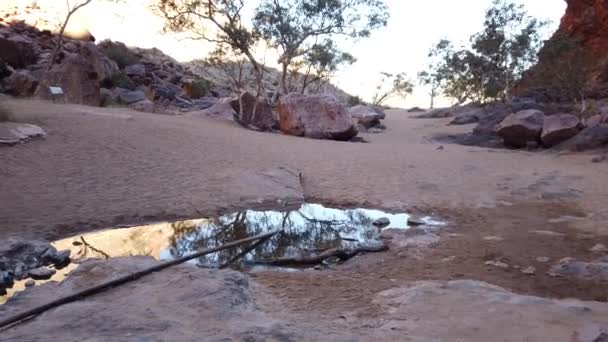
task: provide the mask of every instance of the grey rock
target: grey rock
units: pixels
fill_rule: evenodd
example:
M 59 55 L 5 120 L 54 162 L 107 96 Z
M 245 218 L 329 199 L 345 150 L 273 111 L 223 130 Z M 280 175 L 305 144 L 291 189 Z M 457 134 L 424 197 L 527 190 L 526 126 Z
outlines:
M 606 245 L 602 244 L 598 244 L 596 245 L 590 249 L 591 252 L 596 253 L 608 253 L 608 248 Z
M 505 269 L 509 268 L 509 265 L 506 263 L 499 261 L 493 260 L 489 260 L 484 263 L 485 265 L 492 266 L 499 268 Z
M 234 120 L 246 127 L 266 131 L 271 131 L 278 128 L 278 123 L 273 113 L 271 106 L 263 100 L 256 98 L 256 96 L 249 92 L 245 92 L 238 98 L 231 101 L 231 105 L 235 113 Z
M 535 275 L 536 273 L 536 268 L 532 266 L 531 266 L 524 268 L 522 271 L 523 274 L 530 275 Z
M 3 79 L 0 83 L 4 92 L 11 95 L 19 97 L 25 97 L 32 96 L 35 92 L 39 82 L 29 71 L 25 70 L 17 70 L 7 77 Z
M 36 282 L 34 281 L 36 280 L 30 279 L 25 282 L 25 287 L 31 287 L 35 286 Z
M 4 144 L 7 145 L 14 145 L 19 143 L 28 141 L 32 139 L 38 138 L 42 138 L 46 137 L 46 132 L 41 128 L 37 126 L 29 124 L 22 123 L 6 122 L 0 122 L 0 145 Z
M 571 139 L 558 146 L 560 148 L 571 151 L 582 151 L 595 149 L 603 147 L 608 145 L 608 124 L 600 124 L 595 126 L 587 128 L 583 130 L 578 134 Z
M 375 226 L 380 228 L 384 228 L 390 225 L 390 223 L 391 223 L 389 219 L 385 217 L 375 220 L 372 224 Z
M 145 77 L 146 71 L 146 67 L 142 64 L 134 64 L 125 67 L 125 71 L 126 75 L 131 76 L 129 77 L 134 76 Z
M 548 275 L 555 277 L 561 277 L 570 279 L 593 280 L 597 280 L 604 281 L 608 280 L 608 260 L 604 260 L 602 259 L 591 262 L 578 261 L 572 258 L 563 258 L 549 270 Z
M 40 268 L 33 269 L 28 271 L 29 275 L 32 279 L 39 280 L 46 280 L 51 278 L 56 272 L 56 270 L 45 267 L 38 267 Z
M 137 90 L 133 91 L 125 89 L 123 89 L 118 91 L 118 97 L 121 103 L 128 105 L 138 102 L 143 101 L 147 99 L 145 94 L 143 91 L 139 91 Z

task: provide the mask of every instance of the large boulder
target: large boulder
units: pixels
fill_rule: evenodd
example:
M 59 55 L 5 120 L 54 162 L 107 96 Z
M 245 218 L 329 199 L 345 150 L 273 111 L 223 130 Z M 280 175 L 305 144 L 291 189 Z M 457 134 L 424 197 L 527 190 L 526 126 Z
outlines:
M 546 116 L 544 122 L 541 136 L 541 140 L 544 146 L 548 147 L 552 147 L 573 137 L 580 132 L 582 124 L 579 118 L 570 114 L 555 114 L 557 115 Z
M 572 151 L 582 151 L 600 148 L 608 145 L 608 124 L 600 124 L 593 127 L 590 127 L 583 130 L 578 134 L 571 139 L 565 142 L 560 146 L 564 149 Z
M 514 113 L 506 117 L 496 128 L 496 133 L 503 139 L 505 144 L 513 147 L 522 148 L 526 146 L 528 142 L 536 142 L 540 141 L 541 134 L 544 122 L 544 113 L 540 110 L 525 110 Z
M 346 141 L 351 139 L 357 135 L 358 131 L 353 121 L 346 108 L 334 97 L 330 95 L 317 95 L 307 96 L 293 93 L 286 96 L 281 97 L 278 105 L 278 109 L 280 120 L 280 128 L 283 133 L 291 135 L 320 139 L 328 139 Z
M 38 81 L 29 71 L 25 70 L 19 70 L 14 72 L 9 76 L 0 81 L 2 88 L 1 86 L 3 92 L 10 94 L 14 96 L 22 96 L 24 97 L 33 95 L 38 85 Z
M 366 129 L 374 127 L 381 126 L 380 120 L 386 117 L 384 113 L 370 106 L 362 105 L 358 105 L 347 109 L 352 118 L 356 121 L 358 125 Z
M 101 101 L 99 80 L 99 76 L 94 67 L 90 59 L 81 54 L 73 54 L 68 56 L 59 64 L 54 65 L 50 71 L 46 73 L 39 86 L 36 92 L 41 98 L 50 99 L 49 86 L 54 86 L 61 87 L 64 92 L 64 97 L 67 102 L 71 103 L 95 106 L 99 106 Z
M 272 112 L 272 107 L 267 103 L 258 99 L 252 94 L 248 92 L 242 93 L 239 99 L 235 99 L 230 103 L 236 113 L 235 120 L 244 126 L 266 131 L 277 129 L 277 121 Z
M 0 60 L 2 60 L 15 68 L 24 68 L 32 64 L 35 64 L 37 59 L 35 48 L 32 42 L 20 36 L 14 36 L 7 38 L 0 36 Z
M 119 70 L 117 63 L 109 58 L 103 54 L 97 46 L 90 42 L 83 45 L 80 49 L 80 54 L 85 58 L 89 60 L 93 67 L 93 70 L 96 72 L 98 81 L 110 80 Z

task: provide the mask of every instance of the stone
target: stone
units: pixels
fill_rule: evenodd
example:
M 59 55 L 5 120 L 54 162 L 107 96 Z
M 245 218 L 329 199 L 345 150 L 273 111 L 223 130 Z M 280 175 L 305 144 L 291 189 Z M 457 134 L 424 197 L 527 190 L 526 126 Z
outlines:
M 498 261 L 494 260 L 489 260 L 491 261 L 487 261 L 483 264 L 490 266 L 492 266 L 505 269 L 509 268 L 509 265 L 503 262 Z
M 99 48 L 94 44 L 90 42 L 86 42 L 80 49 L 80 55 L 87 59 L 91 63 L 93 71 L 97 74 L 97 80 L 101 82 L 105 80 L 110 80 L 119 70 L 117 63 L 103 54 Z
M 384 118 L 385 114 L 381 112 L 370 106 L 362 105 L 358 105 L 348 109 L 348 111 L 351 116 L 357 123 L 357 124 L 365 129 L 369 129 L 371 128 L 380 126 L 381 124 L 380 120 Z
M 243 126 L 265 131 L 271 131 L 277 129 L 277 121 L 274 116 L 270 105 L 263 100 L 256 98 L 256 96 L 249 92 L 242 93 L 239 98 L 232 100 L 230 103 L 235 113 L 236 113 L 235 120 Z
M 597 244 L 589 250 L 590 252 L 597 253 L 608 253 L 608 248 L 606 245 L 602 244 Z
M 414 217 L 409 217 L 407 223 L 408 226 L 421 226 L 426 225 L 426 223 L 422 218 Z
M 457 116 L 448 124 L 451 125 L 464 125 L 476 123 L 479 121 L 479 117 L 477 115 L 468 113 L 466 114 Z
M 220 99 L 213 97 L 202 97 L 197 99 L 193 100 L 193 106 L 192 104 L 193 109 L 198 110 L 202 110 L 210 108 L 219 103 Z
M 536 268 L 532 266 L 530 266 L 525 268 L 521 271 L 523 274 L 530 275 L 535 275 L 536 273 Z
M 132 90 L 122 89 L 117 89 L 118 98 L 121 103 L 124 104 L 128 105 L 145 100 L 147 99 L 146 94 L 142 91 L 138 90 L 130 91 Z
M 330 95 L 313 95 L 309 96 L 293 93 L 281 97 L 277 108 L 279 115 L 280 128 L 283 133 L 290 135 L 306 137 L 317 139 L 326 139 L 343 141 L 347 141 L 355 137 L 359 133 L 353 121 L 346 108 L 334 97 Z
M 390 225 L 390 219 L 384 217 L 376 220 L 372 223 L 375 226 L 380 228 L 384 228 Z
M 608 281 L 608 260 L 600 259 L 590 262 L 579 261 L 573 258 L 564 258 L 558 262 L 558 263 L 551 267 L 547 274 L 553 277 L 561 277 L 570 279 L 593 280 Z
M 0 271 L 0 289 L 3 288 L 10 288 L 13 286 L 14 282 L 14 276 L 13 272 L 9 271 Z
M 0 83 L 4 92 L 11 95 L 19 97 L 23 97 L 32 96 L 35 92 L 39 82 L 29 71 L 25 70 L 17 70 L 7 77 L 3 79 Z
M 608 160 L 608 155 L 600 155 L 602 156 L 597 156 L 592 158 L 591 161 L 593 163 L 601 163 L 607 160 Z
M 546 263 L 550 261 L 550 258 L 546 257 L 538 257 L 537 256 L 536 261 L 542 263 Z
M 582 131 L 571 139 L 563 143 L 560 148 L 571 151 L 584 151 L 588 150 L 597 149 L 608 145 L 608 124 L 600 124 L 596 126 L 583 129 Z
M 522 148 L 525 147 L 528 141 L 539 141 L 543 127 L 544 121 L 544 112 L 537 110 L 524 110 L 507 116 L 496 128 L 496 132 L 503 140 L 506 145 L 518 148 Z
M 10 122 L 0 122 L 0 145 L 4 144 L 7 145 L 13 145 L 31 140 L 37 138 L 42 138 L 46 137 L 46 132 L 41 128 L 37 126 L 31 124 Z
M 125 71 L 126 75 L 130 77 L 134 76 L 145 77 L 146 73 L 146 69 L 144 65 L 142 64 L 132 64 L 134 65 L 129 65 L 125 67 Z
M 16 69 L 20 69 L 36 63 L 37 57 L 34 44 L 20 35 L 16 35 L 7 38 L 0 35 L 0 59 Z
M 51 278 L 56 272 L 54 269 L 51 269 L 47 267 L 38 267 L 40 268 L 33 269 L 28 271 L 30 277 L 35 280 L 46 280 Z
M 132 103 L 127 106 L 132 109 L 141 112 L 151 113 L 155 113 L 156 112 L 156 108 L 155 103 L 147 99 L 146 99 Z
M 99 75 L 92 60 L 81 54 L 73 54 L 68 56 L 59 64 L 55 64 L 49 72 L 45 74 L 41 80 L 37 90 L 36 95 L 44 99 L 53 99 L 49 92 L 49 86 L 61 87 L 64 92 L 64 99 L 70 103 L 94 106 L 99 106 L 101 102 Z
M 542 144 L 546 147 L 552 147 L 573 137 L 581 131 L 582 124 L 579 118 L 570 114 L 556 114 L 549 116 L 545 116 L 541 137 Z
M 207 117 L 220 120 L 233 121 L 236 113 L 230 103 L 232 99 L 223 99 L 218 102 L 212 106 L 206 109 L 198 111 L 190 112 L 189 115 L 196 117 Z
M 35 280 L 31 279 L 29 279 L 24 283 L 25 287 L 31 287 L 35 286 L 36 283 Z

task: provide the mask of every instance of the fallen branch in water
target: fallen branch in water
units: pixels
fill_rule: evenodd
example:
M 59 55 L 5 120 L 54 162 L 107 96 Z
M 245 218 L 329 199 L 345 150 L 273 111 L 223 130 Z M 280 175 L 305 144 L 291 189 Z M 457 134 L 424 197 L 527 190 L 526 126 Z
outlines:
M 360 246 L 360 247 L 344 249 L 345 248 L 331 248 L 317 255 L 300 257 L 284 257 L 266 260 L 256 261 L 253 263 L 270 266 L 303 266 L 316 265 L 321 263 L 326 259 L 332 257 L 336 257 L 343 261 L 345 261 L 361 253 L 370 253 L 383 252 L 388 250 L 388 246 L 385 244 L 377 246 Z
M 178 259 L 156 265 L 152 267 L 114 279 L 45 304 L 17 314 L 13 316 L 0 321 L 0 331 L 13 326 L 25 320 L 54 308 L 97 294 L 126 283 L 139 279 L 147 275 L 209 254 L 259 240 L 266 240 L 282 231 L 283 229 L 231 242 L 224 245 L 206 249 Z

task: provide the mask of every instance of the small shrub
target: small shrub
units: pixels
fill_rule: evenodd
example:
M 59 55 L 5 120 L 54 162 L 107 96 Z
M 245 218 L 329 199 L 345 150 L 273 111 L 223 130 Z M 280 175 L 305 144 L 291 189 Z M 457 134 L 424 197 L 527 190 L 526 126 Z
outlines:
M 349 96 L 347 102 L 349 106 L 355 106 L 360 105 L 363 103 L 362 99 L 358 96 Z
M 123 69 L 127 66 L 139 63 L 139 58 L 125 46 L 117 44 L 111 44 L 102 47 L 104 54 L 109 58 L 116 62 L 119 68 Z
M 186 85 L 188 94 L 191 98 L 195 99 L 200 98 L 206 96 L 214 85 L 213 82 L 203 78 L 198 79 L 194 80 Z
M 113 74 L 111 78 L 111 82 L 114 87 L 124 88 L 125 89 L 133 90 L 137 87 L 135 85 L 130 79 L 127 75 L 121 72 L 117 72 Z

